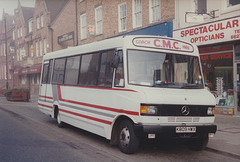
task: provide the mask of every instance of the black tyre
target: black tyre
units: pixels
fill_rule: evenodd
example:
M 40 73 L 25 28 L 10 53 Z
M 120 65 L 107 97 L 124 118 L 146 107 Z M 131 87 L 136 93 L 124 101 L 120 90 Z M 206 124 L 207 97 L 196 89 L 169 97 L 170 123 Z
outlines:
M 133 123 L 129 120 L 124 120 L 124 121 L 120 123 L 120 126 L 118 132 L 118 145 L 120 150 L 124 153 L 128 154 L 132 154 L 136 152 L 139 148 L 139 139 L 136 135 L 133 128 Z
M 201 138 L 193 140 L 189 143 L 189 148 L 195 151 L 200 151 L 204 149 L 205 149 L 206 145 L 207 146 L 209 138 L 207 137 L 201 137 Z
M 61 117 L 59 111 L 57 111 L 57 115 L 56 119 L 58 127 L 63 128 L 64 127 L 64 123 L 61 121 Z

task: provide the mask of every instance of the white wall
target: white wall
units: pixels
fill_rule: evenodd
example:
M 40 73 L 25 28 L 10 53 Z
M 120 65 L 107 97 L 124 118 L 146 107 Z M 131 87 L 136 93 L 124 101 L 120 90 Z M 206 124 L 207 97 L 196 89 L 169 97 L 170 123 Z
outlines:
M 219 10 L 215 12 L 216 18 L 212 18 L 209 16 L 205 14 L 203 16 L 203 22 L 196 23 L 186 22 L 185 23 L 185 18 L 186 12 L 196 12 L 197 7 L 196 6 L 196 0 L 175 0 L 175 19 L 173 22 L 173 30 L 184 28 L 190 26 L 198 25 L 200 24 L 209 22 L 219 20 L 236 16 L 239 16 L 240 14 L 240 4 L 234 6 L 228 7 L 228 0 L 207 0 L 207 13 L 209 13 L 214 10 Z

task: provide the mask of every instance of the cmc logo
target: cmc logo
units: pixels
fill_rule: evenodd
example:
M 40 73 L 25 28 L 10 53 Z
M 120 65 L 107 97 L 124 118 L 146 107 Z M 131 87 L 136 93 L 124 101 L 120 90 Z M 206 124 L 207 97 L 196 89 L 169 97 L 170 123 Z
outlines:
M 194 50 L 192 45 L 191 44 L 176 40 L 168 38 L 164 38 L 148 37 L 137 37 L 139 38 L 134 38 L 132 42 L 133 44 L 134 45 L 138 47 L 150 48 L 168 50 L 178 51 L 187 52 L 193 52 Z
M 179 43 L 175 41 L 165 40 L 156 39 L 155 41 L 154 39 L 154 46 L 158 48 L 161 48 L 174 49 L 178 50 L 181 49 L 178 44 Z

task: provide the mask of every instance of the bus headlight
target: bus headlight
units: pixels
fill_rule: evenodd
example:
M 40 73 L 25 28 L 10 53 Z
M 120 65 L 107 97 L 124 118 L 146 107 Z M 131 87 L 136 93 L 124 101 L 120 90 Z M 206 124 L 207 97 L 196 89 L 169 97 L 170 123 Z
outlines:
M 141 105 L 140 110 L 140 112 L 143 116 L 144 114 L 147 115 L 156 115 L 157 113 L 157 106 L 151 106 Z
M 207 115 L 214 115 L 215 113 L 215 107 L 208 107 L 207 111 Z

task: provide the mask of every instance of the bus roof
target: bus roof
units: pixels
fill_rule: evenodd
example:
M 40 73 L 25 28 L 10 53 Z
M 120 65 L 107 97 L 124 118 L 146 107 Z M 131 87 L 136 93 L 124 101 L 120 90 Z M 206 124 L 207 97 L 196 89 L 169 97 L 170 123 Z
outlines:
M 136 48 L 138 49 L 158 51 L 160 50 L 164 52 L 172 52 L 181 54 L 187 53 L 190 55 L 194 55 L 198 54 L 197 46 L 184 41 L 172 38 L 166 37 L 155 36 L 143 35 L 128 35 L 126 36 L 121 36 L 107 39 L 87 44 L 74 47 L 70 47 L 66 49 L 61 50 L 48 53 L 43 57 L 44 60 L 48 60 L 53 58 L 57 58 L 74 55 L 79 54 L 89 53 L 99 51 L 103 51 L 108 49 L 123 48 L 125 47 L 133 49 Z

